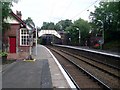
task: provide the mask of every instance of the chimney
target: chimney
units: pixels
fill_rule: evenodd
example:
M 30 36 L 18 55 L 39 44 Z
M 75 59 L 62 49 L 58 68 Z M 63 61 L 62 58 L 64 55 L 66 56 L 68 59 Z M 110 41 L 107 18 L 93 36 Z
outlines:
M 16 11 L 16 15 L 20 18 L 22 18 L 22 16 L 21 11 Z

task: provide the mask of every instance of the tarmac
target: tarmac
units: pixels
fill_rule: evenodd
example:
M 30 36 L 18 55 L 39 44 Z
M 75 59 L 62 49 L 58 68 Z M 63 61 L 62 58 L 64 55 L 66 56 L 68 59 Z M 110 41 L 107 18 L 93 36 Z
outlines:
M 57 59 L 55 57 L 50 51 L 50 50 L 46 48 L 47 47 L 41 45 L 37 45 L 37 46 L 38 47 L 33 49 L 33 58 L 37 59 L 34 61 L 28 61 L 18 60 L 15 62 L 5 67 L 3 65 L 2 76 L 2 88 L 73 88 L 75 90 L 76 87 L 75 86 L 70 79 L 64 70 L 61 66 Z M 35 55 L 36 49 L 37 49 L 37 55 Z

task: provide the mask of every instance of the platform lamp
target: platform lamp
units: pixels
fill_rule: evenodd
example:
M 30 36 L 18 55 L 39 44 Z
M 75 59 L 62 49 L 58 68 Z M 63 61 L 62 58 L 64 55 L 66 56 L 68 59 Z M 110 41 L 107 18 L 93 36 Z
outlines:
M 29 60 L 33 60 L 31 61 L 36 60 L 32 58 L 32 52 L 31 47 L 32 49 L 31 42 L 33 37 L 32 36 L 34 28 L 35 29 L 33 25 L 30 23 L 26 23 L 26 28 L 28 29 L 29 33 L 29 38 L 30 36 L 29 41 L 29 46 L 30 44 L 29 48 L 30 46 L 29 51 L 29 55 L 26 60 L 28 61 Z
M 100 45 L 100 49 L 103 49 L 104 39 L 104 35 L 105 37 L 104 33 L 105 29 L 104 20 L 103 22 L 100 20 L 97 21 L 101 22 L 103 30 L 102 31 L 102 38 L 103 39 L 99 40 Z
M 79 46 L 81 42 L 80 40 L 81 38 L 81 33 L 79 28 L 77 28 L 75 29 L 79 31 L 79 38 L 78 36 L 79 40 Z

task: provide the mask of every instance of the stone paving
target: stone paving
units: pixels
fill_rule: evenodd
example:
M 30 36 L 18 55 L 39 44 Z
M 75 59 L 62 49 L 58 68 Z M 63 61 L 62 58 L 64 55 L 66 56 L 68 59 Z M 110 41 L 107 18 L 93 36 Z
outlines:
M 34 62 L 29 62 L 19 61 L 12 67 L 8 69 L 10 70 L 6 70 L 8 71 L 4 73 L 3 71 L 3 79 L 2 84 L 3 82 L 3 88 L 52 88 L 52 84 L 51 80 L 50 71 L 48 67 L 49 66 L 48 64 L 48 60 L 38 60 Z
M 9 64 L 5 69 L 2 74 L 2 84 L 3 82 L 2 87 L 5 88 L 70 88 L 70 87 L 67 81 L 63 75 L 63 74 L 58 67 L 58 66 L 51 55 L 50 54 L 43 46 L 39 45 L 38 45 L 37 49 L 38 53 L 37 51 L 37 57 L 35 54 L 35 48 L 33 51 L 33 55 L 34 53 L 33 57 L 37 59 L 36 60 L 34 63 L 33 61 L 31 62 L 21 60 L 17 60 L 14 64 L 10 66 Z M 11 67 L 8 67 L 9 66 Z
M 36 50 L 35 52 L 36 48 L 34 48 L 33 52 L 34 56 L 33 57 L 37 59 L 40 59 L 38 58 L 45 60 L 43 59 L 48 59 L 49 66 L 52 80 L 53 87 L 56 88 L 70 88 L 70 87 L 67 82 L 64 76 L 63 75 L 63 74 L 60 70 L 54 59 L 50 53 L 43 47 L 45 46 L 39 45 L 38 44 L 37 51 L 37 57 L 35 54 Z

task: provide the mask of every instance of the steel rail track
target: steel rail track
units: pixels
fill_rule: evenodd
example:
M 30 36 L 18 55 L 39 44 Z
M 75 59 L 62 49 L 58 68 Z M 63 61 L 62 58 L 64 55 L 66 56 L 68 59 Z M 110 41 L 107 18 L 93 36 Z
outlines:
M 81 90 L 79 86 L 69 73 L 65 68 L 62 64 L 62 66 L 63 68 L 72 81 L 76 87 L 78 89 L 76 90 Z
M 54 49 L 52 48 L 48 48 L 51 50 L 52 50 L 57 53 L 61 56 L 67 60 L 75 66 L 80 70 L 83 72 L 93 80 L 96 82 L 106 90 L 112 90 L 110 87 L 96 77 L 94 76 L 90 73 L 78 65 L 74 62 L 64 56 Z
M 105 65 L 115 69 L 120 70 L 120 68 L 110 64 L 112 64 L 105 63 L 83 55 L 78 55 L 82 57 L 87 58 L 87 59 L 90 59 L 96 62 L 106 65 Z M 73 48 L 69 48 L 71 49 L 74 50 Z M 67 49 L 68 47 L 66 47 Z M 92 51 L 91 53 L 93 53 Z M 76 50 L 76 49 L 75 50 Z M 86 51 L 87 52 L 87 51 Z M 100 53 L 99 53 L 100 54 Z
M 110 74 L 110 75 L 115 77 L 119 79 L 120 79 L 120 76 L 118 75 L 116 75 L 108 71 L 97 66 L 86 61 L 78 57 L 77 56 L 65 51 L 61 50 L 59 51 L 63 51 L 61 52 L 65 53 L 74 57 L 90 65 L 100 70 L 101 70 L 106 73 Z M 96 61 L 96 60 L 94 61 L 98 63 L 100 63 Z M 87 57 L 87 59 L 88 59 L 88 58 Z M 107 66 L 108 66 L 108 65 L 107 64 Z

